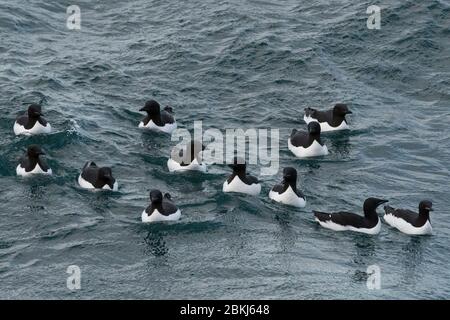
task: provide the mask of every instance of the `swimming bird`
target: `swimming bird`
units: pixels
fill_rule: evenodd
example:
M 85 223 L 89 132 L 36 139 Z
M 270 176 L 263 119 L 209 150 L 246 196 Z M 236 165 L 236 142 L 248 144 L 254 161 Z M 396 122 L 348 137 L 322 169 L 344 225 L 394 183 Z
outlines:
M 352 114 L 352 110 L 351 112 L 346 104 L 339 103 L 335 105 L 332 109 L 325 111 L 320 111 L 309 107 L 304 109 L 305 113 L 304 117 L 304 121 L 308 124 L 312 121 L 316 121 L 320 123 L 322 132 L 326 132 L 333 131 L 349 129 L 349 126 L 346 119 L 346 114 Z
M 98 167 L 93 161 L 88 161 L 84 166 L 80 175 L 79 174 L 78 182 L 81 187 L 87 189 L 100 189 L 116 191 L 118 190 L 118 184 L 116 180 L 112 175 L 112 170 L 108 167 Z
M 365 200 L 363 207 L 364 217 L 353 213 L 345 212 L 328 213 L 316 211 L 313 211 L 316 221 L 323 227 L 336 231 L 354 231 L 374 235 L 379 233 L 381 228 L 381 223 L 376 210 L 377 207 L 382 204 L 389 201 L 375 198 L 369 198 Z
M 150 197 L 151 203 L 142 213 L 141 218 L 143 223 L 166 221 L 174 221 L 179 219 L 181 215 L 181 211 L 173 202 L 169 193 L 167 193 L 163 196 L 160 190 L 152 190 L 150 193 Z
M 13 128 L 15 135 L 28 135 L 47 134 L 51 132 L 51 126 L 43 117 L 41 105 L 37 104 L 31 104 L 28 108 L 27 114 L 18 117 L 16 120 Z
M 302 192 L 298 190 L 296 185 L 297 179 L 297 172 L 295 168 L 289 167 L 283 168 L 283 179 L 281 183 L 274 186 L 269 193 L 269 198 L 273 200 L 284 204 L 293 206 L 298 207 L 306 207 L 306 200 Z
M 432 233 L 432 228 L 429 215 L 431 210 L 433 212 L 432 202 L 428 200 L 424 200 L 419 203 L 419 213 L 410 210 L 404 209 L 395 209 L 389 206 L 384 206 L 385 212 L 384 219 L 386 223 L 404 233 L 410 235 L 424 235 Z
M 228 166 L 233 169 L 233 173 L 229 177 L 223 184 L 223 192 L 232 192 L 243 193 L 251 195 L 258 195 L 261 190 L 261 185 L 256 177 L 246 174 L 246 164 L 245 160 L 237 157 L 235 157 L 233 163 Z
M 48 166 L 46 162 L 42 156 L 45 154 L 41 148 L 37 145 L 30 145 L 27 149 L 26 153 L 20 160 L 20 162 L 16 169 L 17 176 L 27 176 L 35 174 L 39 174 L 52 175 L 52 169 Z
M 150 100 L 145 103 L 144 107 L 139 110 L 144 111 L 148 114 L 139 124 L 139 128 L 143 128 L 148 129 L 155 131 L 159 131 L 167 133 L 171 133 L 173 131 L 177 128 L 177 124 L 172 114 L 173 112 L 172 108 L 167 106 L 161 112 L 160 104 L 154 100 Z
M 170 172 L 179 171 L 189 171 L 189 170 L 205 172 L 207 171 L 207 166 L 202 160 L 201 152 L 205 150 L 205 146 L 201 143 L 192 139 L 183 149 L 174 148 L 169 159 L 168 160 L 167 165 Z
M 318 122 L 310 122 L 308 125 L 308 132 L 304 131 L 298 131 L 294 128 L 288 141 L 288 147 L 290 151 L 294 153 L 297 157 L 302 158 L 310 157 L 323 156 L 328 154 L 328 149 L 326 145 L 321 141 L 321 127 Z

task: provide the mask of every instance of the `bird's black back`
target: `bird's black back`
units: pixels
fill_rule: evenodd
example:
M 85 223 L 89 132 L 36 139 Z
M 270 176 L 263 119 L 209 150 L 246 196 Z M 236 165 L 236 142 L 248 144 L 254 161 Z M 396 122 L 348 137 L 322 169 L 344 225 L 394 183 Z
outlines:
M 400 218 L 404 220 L 408 223 L 415 227 L 420 227 L 424 225 L 429 219 L 429 215 L 420 215 L 420 214 L 410 210 L 404 209 L 396 209 L 389 206 L 385 206 L 385 212 L 386 214 L 390 214 L 398 218 Z
M 174 118 L 172 114 L 166 110 L 163 110 L 158 114 L 147 115 L 143 120 L 144 125 L 147 125 L 150 121 L 151 120 L 158 126 L 163 126 L 166 124 L 171 124 L 175 122 Z
M 330 221 L 340 225 L 347 226 L 352 226 L 356 228 L 371 228 L 375 227 L 378 223 L 378 217 L 373 219 L 369 219 L 363 216 L 348 212 L 344 212 L 326 213 L 325 212 L 313 211 L 316 218 L 323 222 Z
M 41 157 L 35 158 L 31 158 L 27 155 L 24 155 L 20 160 L 20 166 L 25 169 L 25 172 L 30 172 L 35 169 L 36 165 L 39 164 L 39 165 L 43 171 L 47 172 L 49 169 L 49 167 L 46 161 L 46 160 Z
M 104 187 L 107 183 L 99 179 L 99 172 L 100 168 L 94 162 L 90 161 L 88 161 L 84 166 L 81 175 L 83 179 L 92 184 L 95 188 L 99 188 L 100 189 Z M 115 181 L 115 179 L 113 179 L 113 184 Z
M 155 209 L 157 209 L 159 213 L 165 216 L 168 216 L 178 211 L 178 207 L 175 205 L 171 199 L 170 194 L 166 193 L 160 203 L 152 203 L 146 208 L 145 212 L 149 215 L 151 215 Z
M 334 127 L 338 127 L 344 120 L 346 123 L 345 116 L 341 116 L 334 114 L 334 113 L 333 109 L 325 111 L 322 111 L 311 108 L 306 108 L 305 111 L 306 116 L 309 116 L 315 119 L 317 119 L 317 121 L 321 123 L 326 122 L 331 126 Z
M 282 183 L 275 185 L 271 190 L 279 194 L 283 194 L 289 188 L 290 184 L 288 183 L 283 181 Z M 297 189 L 295 185 L 293 186 L 291 185 L 292 188 L 298 197 L 303 198 L 304 198 L 304 194 L 299 190 Z
M 163 125 L 167 124 L 171 124 L 175 122 L 173 115 L 168 111 L 166 110 L 162 110 L 161 113 L 161 120 L 163 123 Z
M 315 140 L 321 145 L 323 145 L 320 136 L 314 136 L 309 133 L 310 132 L 302 131 L 298 131 L 294 128 L 293 130 L 290 137 L 291 144 L 295 147 L 300 147 L 307 148 L 311 146 Z
M 27 115 L 22 115 L 17 118 L 16 122 L 20 125 L 24 126 L 25 129 L 29 130 L 33 128 L 35 126 L 36 122 L 38 122 L 43 126 L 45 127 L 47 125 L 47 121 L 42 117 L 36 118 L 31 118 Z

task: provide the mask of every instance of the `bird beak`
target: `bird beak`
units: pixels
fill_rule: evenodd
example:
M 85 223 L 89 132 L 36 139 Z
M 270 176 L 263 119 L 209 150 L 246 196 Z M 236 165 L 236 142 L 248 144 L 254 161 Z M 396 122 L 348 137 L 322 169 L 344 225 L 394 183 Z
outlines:
M 38 154 L 41 155 L 46 155 L 46 153 L 42 151 Z
M 389 200 L 380 200 L 379 205 L 381 205 L 381 204 L 389 202 Z
M 433 208 L 427 207 L 426 209 L 430 211 L 434 211 Z
M 353 112 L 349 110 L 345 113 L 348 114 L 352 114 Z
M 140 111 L 145 111 L 144 107 L 139 110 Z

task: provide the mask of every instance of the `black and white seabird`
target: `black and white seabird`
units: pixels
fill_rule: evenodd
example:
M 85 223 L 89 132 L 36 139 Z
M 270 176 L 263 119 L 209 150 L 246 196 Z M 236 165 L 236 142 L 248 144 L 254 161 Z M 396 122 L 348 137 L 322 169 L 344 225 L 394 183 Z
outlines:
M 37 145 L 30 145 L 27 149 L 26 153 L 21 159 L 19 164 L 16 169 L 17 175 L 22 176 L 27 176 L 35 174 L 41 174 L 50 175 L 52 174 L 52 170 L 47 164 L 45 160 L 42 156 L 45 154 L 41 148 Z
M 334 106 L 331 110 L 324 111 L 320 111 L 312 108 L 305 108 L 304 111 L 305 111 L 304 120 L 307 124 L 313 121 L 316 121 L 320 123 L 322 132 L 326 132 L 333 131 L 349 129 L 349 126 L 346 120 L 346 115 L 352 113 L 348 108 L 346 104 L 339 103 Z
M 306 203 L 306 199 L 301 191 L 297 189 L 297 173 L 296 168 L 288 167 L 283 169 L 283 179 L 281 183 L 274 186 L 269 193 L 269 198 L 273 200 L 284 204 L 293 206 L 298 207 L 305 207 Z
M 160 190 L 152 190 L 150 193 L 150 197 L 151 203 L 142 213 L 141 218 L 143 223 L 166 221 L 174 221 L 179 219 L 181 215 L 181 211 L 173 202 L 169 193 L 167 193 L 163 196 Z
M 246 164 L 245 160 L 237 157 L 235 157 L 233 163 L 228 166 L 233 169 L 233 173 L 229 177 L 223 184 L 223 192 L 232 192 L 243 193 L 253 195 L 258 195 L 261 190 L 261 185 L 256 177 L 246 174 Z
M 148 114 L 139 124 L 139 128 L 143 128 L 161 132 L 170 133 L 176 129 L 177 125 L 176 121 L 173 116 L 173 112 L 172 108 L 167 106 L 161 112 L 160 104 L 154 100 L 150 100 L 145 103 L 144 107 L 139 110 L 144 111 Z
M 321 127 L 318 122 L 310 122 L 308 125 L 308 131 L 298 131 L 294 128 L 288 141 L 288 147 L 297 157 L 302 158 L 321 156 L 328 155 L 328 148 L 321 140 L 320 133 L 321 135 Z
M 13 128 L 15 135 L 28 135 L 47 134 L 51 132 L 51 126 L 43 117 L 42 109 L 41 105 L 37 104 L 33 104 L 28 107 L 27 114 L 18 117 L 15 123 Z
M 323 227 L 336 231 L 354 231 L 374 235 L 379 233 L 381 228 L 381 223 L 376 210 L 379 205 L 380 205 L 389 201 L 375 198 L 369 198 L 365 200 L 363 208 L 364 212 L 364 217 L 353 213 L 345 212 L 328 213 L 316 211 L 313 211 L 316 221 Z
M 404 233 L 410 235 L 423 235 L 432 234 L 432 228 L 429 215 L 431 210 L 433 212 L 432 202 L 428 200 L 422 200 L 419 205 L 419 213 L 406 209 L 396 209 L 389 206 L 384 206 L 385 212 L 384 219 L 386 223 Z
M 172 151 L 171 156 L 168 160 L 167 165 L 170 172 L 179 171 L 196 171 L 207 172 L 207 165 L 202 160 L 202 151 L 205 150 L 205 146 L 201 143 L 199 141 L 191 140 L 191 142 L 186 145 L 182 148 L 174 148 Z
M 78 179 L 79 184 L 82 188 L 89 189 L 100 189 L 116 191 L 118 190 L 118 184 L 116 180 L 112 175 L 112 170 L 108 167 L 98 167 L 93 161 L 88 161 L 84 166 L 80 175 Z

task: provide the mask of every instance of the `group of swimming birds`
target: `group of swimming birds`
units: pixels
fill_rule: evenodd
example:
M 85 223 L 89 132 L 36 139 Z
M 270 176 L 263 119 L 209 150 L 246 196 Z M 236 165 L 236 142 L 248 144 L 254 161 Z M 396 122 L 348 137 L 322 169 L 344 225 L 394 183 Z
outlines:
M 337 104 L 328 111 L 322 111 L 310 108 L 305 109 L 304 120 L 307 124 L 308 131 L 293 130 L 288 140 L 289 150 L 299 158 L 323 156 L 329 154 L 326 146 L 321 140 L 321 133 L 350 129 L 345 116 L 352 113 L 345 104 Z M 376 210 L 378 206 L 389 201 L 375 198 L 367 198 L 363 205 L 363 216 L 348 212 L 338 212 L 330 213 L 313 211 L 316 221 L 323 227 L 337 231 L 349 230 L 369 234 L 379 234 L 381 227 L 381 222 Z M 429 213 L 433 210 L 431 201 L 424 200 L 419 203 L 419 213 L 404 209 L 395 209 L 389 206 L 385 206 L 384 222 L 404 233 L 414 235 L 431 234 L 432 228 L 430 222 Z M 181 212 L 167 192 L 164 196 L 160 190 L 151 190 L 150 195 L 150 205 L 141 213 L 142 222 L 174 221 L 180 218 Z M 193 140 L 181 150 L 173 150 L 167 164 L 169 172 L 194 170 L 206 172 L 207 166 L 202 160 L 201 152 L 206 148 L 199 142 Z M 274 186 L 269 193 L 269 198 L 280 203 L 297 207 L 306 207 L 306 198 L 301 191 L 297 189 L 297 172 L 295 168 L 288 167 L 283 169 L 283 179 L 281 183 Z M 261 190 L 261 182 L 255 177 L 247 174 L 245 160 L 235 157 L 233 162 L 230 166 L 233 171 L 223 185 L 223 192 L 235 192 L 258 196 Z M 150 100 L 139 110 L 148 113 L 137 127 L 171 134 L 177 127 L 171 106 L 161 110 L 159 103 L 154 100 Z M 113 190 L 118 191 L 118 184 L 109 167 L 99 167 L 93 161 L 88 161 L 84 166 L 78 178 L 79 186 L 86 189 Z M 51 132 L 51 125 L 43 118 L 41 104 L 33 104 L 29 106 L 27 114 L 18 117 L 13 128 L 16 135 L 30 135 L 47 134 Z M 27 176 L 37 174 L 51 175 L 52 171 L 43 157 L 46 153 L 37 145 L 30 145 L 26 153 L 21 159 L 16 171 L 18 176 Z

